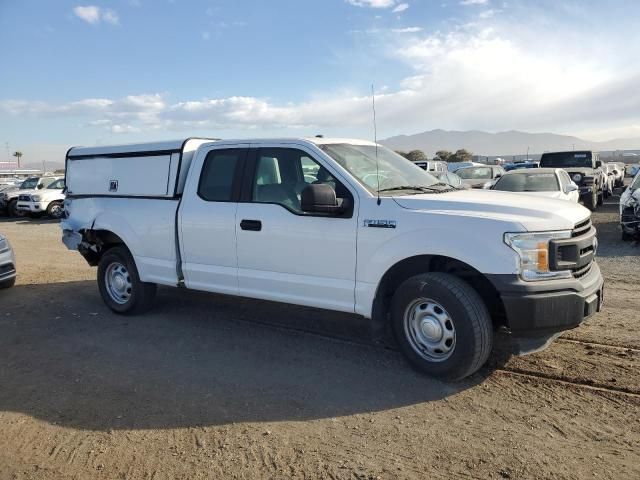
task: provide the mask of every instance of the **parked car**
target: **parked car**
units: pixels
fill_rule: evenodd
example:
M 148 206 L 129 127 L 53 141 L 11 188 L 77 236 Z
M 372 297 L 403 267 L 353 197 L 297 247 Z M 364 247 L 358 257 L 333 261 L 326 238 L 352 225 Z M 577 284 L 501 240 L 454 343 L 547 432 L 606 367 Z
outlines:
M 628 165 L 627 167 L 627 171 L 630 177 L 635 177 L 640 170 L 640 164 L 636 164 L 632 165 Z
M 61 218 L 64 212 L 63 207 L 65 196 L 64 192 L 65 184 L 65 179 L 58 179 L 44 188 L 39 190 L 34 190 L 28 193 L 21 193 L 18 198 L 17 211 L 33 216 L 39 216 L 46 214 L 52 218 L 58 219 Z
M 607 198 L 612 195 L 613 195 L 616 182 L 616 176 L 614 172 L 614 166 L 607 163 L 604 163 L 602 166 L 604 186 L 603 188 L 604 192 L 604 197 Z
M 622 187 L 624 184 L 625 170 L 625 166 L 621 163 L 611 162 L 607 164 L 608 170 L 612 172 L 614 176 L 614 187 Z
M 536 169 L 519 169 L 508 172 L 498 179 L 491 188 L 493 190 L 527 194 L 542 197 L 566 200 L 577 203 L 579 200 L 579 188 L 570 178 L 566 171 L 562 169 L 542 168 Z
M 470 187 L 464 183 L 460 177 L 456 174 L 452 172 L 444 171 L 446 172 L 431 172 L 434 176 L 452 187 L 464 189 L 469 189 Z
M 548 152 L 541 155 L 540 168 L 561 168 L 567 171 L 572 180 L 579 186 L 580 192 L 580 197 L 586 207 L 593 211 L 603 203 L 604 195 L 604 184 L 605 182 L 602 169 L 602 163 L 597 152 L 587 151 L 570 151 L 566 152 Z
M 454 189 L 385 147 L 366 141 L 323 138 L 281 140 L 210 141 L 201 139 L 112 147 L 71 148 L 66 156 L 67 180 L 66 216 L 61 223 L 66 248 L 79 251 L 90 264 L 97 266 L 98 287 L 105 304 L 117 314 L 135 314 L 152 307 L 157 284 L 236 295 L 354 313 L 371 319 L 374 332 L 385 332 L 388 322 L 405 357 L 419 370 L 444 379 L 461 379 L 480 369 L 491 353 L 494 329 L 508 330 L 520 353 L 544 348 L 562 330 L 576 327 L 601 308 L 603 281 L 595 256 L 596 236 L 587 208 L 569 202 L 498 192 Z M 366 183 L 363 178 L 385 171 L 383 181 Z M 303 164 L 316 166 L 303 175 Z
M 513 170 L 520 169 L 524 169 L 539 168 L 539 163 L 531 161 L 523 161 L 519 162 L 507 163 L 502 166 L 507 172 Z
M 622 239 L 626 241 L 640 237 L 640 172 L 638 172 L 626 190 L 621 194 L 619 207 L 620 209 L 620 221 L 622 232 Z
M 424 170 L 432 173 L 437 172 L 447 172 L 448 170 L 447 166 L 447 162 L 437 160 L 439 161 L 431 160 L 433 161 L 417 161 L 413 163 L 418 166 Z
M 16 276 L 16 262 L 14 253 L 8 239 L 0 233 L 0 289 L 5 289 L 11 287 L 15 284 Z
M 447 167 L 448 171 L 455 173 L 459 169 L 467 167 L 476 166 L 476 162 L 448 162 Z
M 498 165 L 488 165 L 486 166 L 477 166 L 467 167 L 457 170 L 455 173 L 462 179 L 463 183 L 467 185 L 471 188 L 475 188 L 477 189 L 486 187 L 498 178 L 499 178 L 506 173 L 503 167 Z
M 8 215 L 13 217 L 22 215 L 24 213 L 17 209 L 18 199 L 19 195 L 24 194 L 30 194 L 32 190 L 39 190 L 46 187 L 62 177 L 54 176 L 42 176 L 40 177 L 30 177 L 22 182 L 18 189 L 7 191 L 0 193 L 0 211 L 4 211 Z

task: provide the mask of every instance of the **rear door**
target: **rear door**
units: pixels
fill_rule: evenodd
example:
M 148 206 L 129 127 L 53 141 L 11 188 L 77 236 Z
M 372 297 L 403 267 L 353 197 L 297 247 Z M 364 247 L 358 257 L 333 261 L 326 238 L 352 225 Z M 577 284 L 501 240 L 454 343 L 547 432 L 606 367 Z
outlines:
M 249 157 L 246 179 L 243 186 L 243 201 L 239 203 L 236 222 L 238 241 L 238 278 L 240 295 L 343 311 L 354 312 L 357 217 L 357 197 L 348 185 L 320 159 L 308 147 L 282 144 L 274 144 L 260 148 L 252 148 Z M 331 185 L 339 198 L 348 199 L 353 207 L 349 212 L 340 216 L 302 213 L 300 201 L 302 190 L 311 183 L 323 183 Z
M 179 211 L 180 226 L 179 230 L 182 261 L 182 268 L 186 287 L 195 289 L 230 294 L 238 294 L 237 271 L 236 232 L 236 219 L 242 174 L 245 164 L 249 144 L 231 146 L 217 146 L 198 152 L 191 165 Z

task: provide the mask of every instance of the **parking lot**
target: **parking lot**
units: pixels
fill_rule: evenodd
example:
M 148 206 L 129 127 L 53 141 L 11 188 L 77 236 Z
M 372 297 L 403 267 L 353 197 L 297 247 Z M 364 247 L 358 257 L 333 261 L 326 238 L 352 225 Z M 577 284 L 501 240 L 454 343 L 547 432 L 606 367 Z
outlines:
M 155 309 L 140 317 L 118 317 L 105 307 L 96 288 L 95 270 L 61 244 L 58 223 L 50 220 L 2 219 L 0 228 L 16 249 L 19 276 L 17 286 L 0 294 L 0 478 L 79 478 L 186 479 L 230 477 L 247 478 L 525 478 L 640 478 L 640 292 L 638 288 L 640 245 L 620 241 L 616 195 L 592 216 L 599 233 L 599 262 L 606 280 L 605 309 L 579 328 L 566 333 L 545 352 L 512 359 L 496 352 L 489 368 L 458 384 L 439 383 L 412 371 L 394 349 L 371 344 L 365 322 L 349 315 L 161 287 Z

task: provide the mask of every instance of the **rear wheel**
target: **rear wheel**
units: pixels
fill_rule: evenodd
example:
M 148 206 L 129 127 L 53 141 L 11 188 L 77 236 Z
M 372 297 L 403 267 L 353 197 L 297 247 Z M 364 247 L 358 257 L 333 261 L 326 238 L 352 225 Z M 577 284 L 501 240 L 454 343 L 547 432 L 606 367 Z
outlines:
M 486 361 L 492 349 L 493 335 L 491 320 L 486 306 L 476 291 L 465 282 L 454 276 L 443 273 L 429 273 L 411 277 L 400 285 L 393 297 L 391 315 L 393 330 L 401 351 L 415 368 L 431 376 L 447 380 L 459 380 L 476 372 Z
M 598 206 L 602 206 L 604 202 L 604 192 L 605 191 L 601 190 L 598 195 L 597 200 L 597 204 Z
M 134 260 L 127 248 L 123 246 L 118 246 L 110 249 L 101 257 L 98 267 L 98 280 L 99 290 L 103 300 L 112 311 L 121 314 L 136 314 L 145 312 L 152 306 L 156 291 L 156 284 L 141 282 Z

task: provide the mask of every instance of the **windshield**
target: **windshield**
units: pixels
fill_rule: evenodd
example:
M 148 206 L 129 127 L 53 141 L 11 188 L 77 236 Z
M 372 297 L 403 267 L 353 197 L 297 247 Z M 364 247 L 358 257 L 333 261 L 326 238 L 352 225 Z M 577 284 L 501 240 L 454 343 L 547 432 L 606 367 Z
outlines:
M 492 179 L 492 171 L 491 167 L 471 167 L 467 168 L 460 169 L 455 172 L 460 178 L 465 179 Z
M 640 188 L 640 175 L 636 175 L 636 176 L 629 188 L 632 190 L 636 190 L 636 189 Z
M 37 186 L 39 180 L 40 179 L 36 177 L 34 178 L 30 178 L 26 180 L 21 184 L 20 189 L 26 190 L 29 189 L 35 189 Z
M 442 183 L 432 175 L 410 161 L 382 146 L 377 146 L 377 162 L 376 158 L 376 147 L 372 145 L 332 144 L 326 144 L 318 146 L 350 173 L 364 186 L 373 193 L 397 190 L 412 190 L 412 187 L 434 189 L 442 190 Z M 445 190 L 449 187 L 445 186 Z
M 517 173 L 505 175 L 499 179 L 492 189 L 497 190 L 515 192 L 540 192 L 559 191 L 559 184 L 555 173 L 531 173 Z
M 592 152 L 557 152 L 555 153 L 544 153 L 541 158 L 540 163 L 540 167 L 557 167 L 561 168 L 570 167 L 581 167 L 592 168 Z

